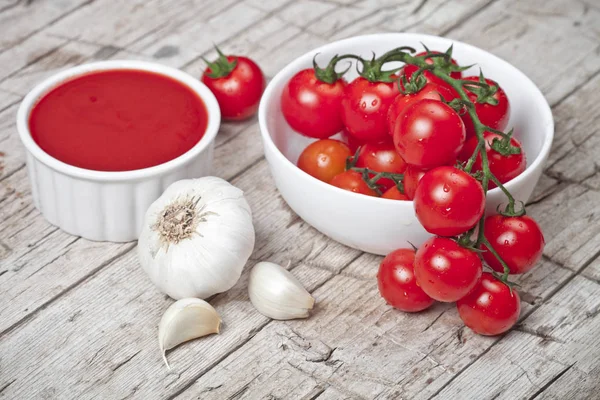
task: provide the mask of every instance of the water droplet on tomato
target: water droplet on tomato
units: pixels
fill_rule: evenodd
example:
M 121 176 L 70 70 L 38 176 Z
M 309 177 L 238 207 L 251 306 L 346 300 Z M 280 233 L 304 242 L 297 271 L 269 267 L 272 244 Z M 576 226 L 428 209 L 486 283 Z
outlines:
M 378 103 L 378 102 L 376 99 L 372 101 L 371 104 L 374 108 Z
M 366 109 L 367 105 L 366 106 L 366 102 L 362 102 L 360 106 L 362 109 Z
M 504 245 L 509 245 L 509 240 L 504 240 Z
M 449 193 L 450 187 L 449 189 L 448 185 L 444 184 L 443 187 L 443 191 L 447 193 L 448 191 Z

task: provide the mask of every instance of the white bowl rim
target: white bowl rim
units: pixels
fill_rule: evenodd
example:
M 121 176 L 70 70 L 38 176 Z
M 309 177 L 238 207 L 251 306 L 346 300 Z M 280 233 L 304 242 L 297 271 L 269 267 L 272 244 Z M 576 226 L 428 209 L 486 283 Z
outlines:
M 525 171 L 504 185 L 510 191 L 511 186 L 516 185 L 528 175 L 538 169 L 550 151 L 554 135 L 554 122 L 550 106 L 538 87 L 520 70 L 506 61 L 478 47 L 453 39 L 427 34 L 398 32 L 394 33 L 386 32 L 355 36 L 329 43 L 312 50 L 298 57 L 288 64 L 274 76 L 266 88 L 261 99 L 258 118 L 264 145 L 268 147 L 278 160 L 293 166 L 294 173 L 310 178 L 318 185 L 325 190 L 336 190 L 345 193 L 350 196 L 357 196 L 368 201 L 389 205 L 392 201 L 401 206 L 412 206 L 413 201 L 401 201 L 363 195 L 342 189 L 323 182 L 311 176 L 292 163 L 277 147 L 270 136 L 267 121 L 267 99 L 272 97 L 272 93 L 288 72 L 304 69 L 305 60 L 336 45 L 350 44 L 358 39 L 375 41 L 384 36 L 391 37 L 401 36 L 422 41 L 429 39 L 434 40 L 442 40 L 484 53 L 497 63 L 520 74 L 528 86 L 527 90 L 532 92 L 534 96 L 538 98 L 539 103 L 544 105 L 542 112 L 545 116 L 544 124 L 540 125 L 540 129 L 544 129 L 544 141 L 538 155 L 527 167 Z M 487 195 L 500 194 L 501 189 L 496 187 L 487 191 Z
M 186 164 L 203 151 L 212 143 L 218 132 L 221 118 L 220 111 L 216 98 L 208 88 L 199 80 L 184 72 L 175 68 L 152 62 L 133 60 L 108 60 L 88 63 L 69 68 L 59 72 L 47 78 L 32 89 L 22 101 L 17 113 L 17 129 L 21 140 L 26 148 L 35 158 L 49 167 L 68 176 L 95 181 L 126 181 L 143 179 L 168 173 Z M 127 171 L 103 171 L 93 170 L 77 167 L 58 160 L 47 153 L 33 140 L 29 128 L 29 115 L 38 100 L 51 90 L 68 80 L 94 72 L 108 70 L 141 70 L 155 73 L 169 77 L 186 86 L 196 93 L 204 103 L 208 116 L 207 126 L 203 136 L 192 148 L 183 154 L 169 161 L 151 167 Z

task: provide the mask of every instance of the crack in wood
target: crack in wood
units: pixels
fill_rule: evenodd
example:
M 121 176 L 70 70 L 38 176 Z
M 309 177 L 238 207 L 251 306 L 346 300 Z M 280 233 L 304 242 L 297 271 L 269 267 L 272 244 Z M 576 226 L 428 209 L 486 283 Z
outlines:
M 111 369 L 113 373 L 115 372 L 129 362 L 141 352 L 143 350 L 139 350 L 133 354 L 129 357 L 122 361 L 116 364 L 115 366 L 111 367 Z
M 82 238 L 80 237 L 76 237 L 76 238 L 65 245 L 64 250 L 64 251 L 55 257 L 51 260 L 35 270 L 24 279 L 29 279 L 47 266 L 53 263 L 66 254 L 70 251 L 70 248 L 67 248 Z
M 0 388 L 0 394 L 15 382 L 16 382 L 17 379 L 16 378 L 6 384 Z
M 437 322 L 448 309 L 449 308 L 446 308 L 430 323 L 421 331 L 424 332 L 426 331 Z
M 553 342 L 562 344 L 566 343 L 566 342 L 553 336 L 546 332 L 547 328 L 543 326 L 538 328 L 534 330 L 520 324 L 512 328 L 512 330 L 519 332 L 528 334 L 537 337 L 541 339 L 541 344 L 548 342 Z
M 551 379 L 543 386 L 531 396 L 528 400 L 533 400 L 536 398 L 546 390 L 559 379 L 572 368 L 575 364 L 574 362 L 573 364 L 572 364 L 568 366 Z

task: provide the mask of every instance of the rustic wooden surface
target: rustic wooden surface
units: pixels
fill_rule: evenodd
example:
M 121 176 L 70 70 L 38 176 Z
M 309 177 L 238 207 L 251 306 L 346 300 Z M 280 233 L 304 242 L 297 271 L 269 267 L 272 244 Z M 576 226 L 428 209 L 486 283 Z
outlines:
M 260 399 L 591 399 L 600 397 L 600 176 L 597 158 L 600 147 L 600 3 L 596 0 L 457 0 L 369 0 L 281 0 L 0 0 L 0 398 L 13 399 Z M 213 42 L 227 52 L 252 54 L 270 78 L 291 59 L 319 45 L 355 34 L 384 31 L 409 31 L 443 35 L 484 48 L 515 64 L 537 83 L 553 107 L 557 134 L 550 159 L 528 210 L 542 224 L 547 242 L 543 263 L 521 278 L 523 310 L 519 324 L 507 335 L 489 338 L 478 336 L 462 326 L 454 306 L 439 304 L 416 317 L 391 310 L 379 296 L 374 278 L 380 258 L 340 246 L 309 227 L 287 207 L 275 189 L 263 157 L 256 120 L 223 125 L 217 140 L 215 173 L 245 190 L 255 214 L 257 245 L 248 268 L 257 260 L 292 261 L 292 270 L 318 299 L 310 320 L 274 322 L 254 311 L 246 295 L 247 273 L 235 288 L 210 300 L 224 319 L 223 333 L 187 344 L 170 352 L 171 373 L 164 367 L 157 347 L 157 322 L 171 301 L 153 287 L 136 262 L 135 244 L 95 243 L 69 235 L 46 223 L 32 204 L 22 148 L 18 140 L 14 120 L 19 101 L 36 82 L 58 70 L 92 60 L 126 58 L 151 60 L 174 66 L 198 76 L 203 68 L 201 56 L 214 57 Z

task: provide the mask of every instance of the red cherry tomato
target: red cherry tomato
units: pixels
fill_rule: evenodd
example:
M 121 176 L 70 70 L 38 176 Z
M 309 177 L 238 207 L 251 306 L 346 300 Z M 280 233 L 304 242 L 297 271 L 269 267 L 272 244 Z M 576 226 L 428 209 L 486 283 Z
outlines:
M 362 174 L 353 170 L 349 170 L 337 175 L 331 180 L 330 184 L 345 190 L 370 196 L 378 196 L 377 192 L 370 188 L 362 178 Z
M 412 104 L 398 117 L 394 130 L 394 143 L 398 152 L 407 163 L 426 169 L 454 162 L 463 146 L 465 139 L 465 128 L 460 116 L 450 107 L 440 101 L 425 99 Z
M 404 194 L 400 192 L 396 186 L 393 186 L 383 193 L 382 198 L 385 198 L 393 200 L 409 200 L 409 198 Z
M 387 114 L 389 107 L 399 93 L 396 81 L 392 82 L 371 82 L 362 77 L 359 77 L 346 86 L 344 98 L 342 101 L 342 118 L 347 129 L 350 134 L 362 142 L 380 142 L 386 139 L 388 135 L 387 130 Z
M 427 172 L 420 180 L 413 200 L 416 214 L 419 221 L 428 232 L 442 236 L 454 236 L 459 235 L 474 227 L 483 215 L 485 207 L 485 194 L 481 185 L 475 178 L 465 172 L 454 167 L 442 166 Z
M 521 145 L 516 139 L 512 138 L 510 142 L 512 146 L 517 147 L 521 149 L 521 153 L 512 155 L 504 156 L 491 148 L 492 143 L 494 139 L 502 140 L 502 136 L 489 132 L 485 132 L 484 137 L 489 168 L 492 173 L 501 183 L 505 183 L 513 179 L 526 170 L 526 157 Z M 478 142 L 478 138 L 474 136 L 467 140 L 458 158 L 465 163 L 468 160 L 476 149 Z M 472 172 L 482 171 L 481 156 L 478 155 L 473 166 Z M 488 184 L 488 190 L 497 187 L 495 183 L 491 181 Z
M 430 71 L 424 71 L 423 75 L 427 80 L 429 82 L 444 86 L 448 86 L 448 84 L 441 79 L 436 76 Z M 413 73 L 417 71 L 419 67 L 412 65 L 408 64 L 404 66 L 403 71 L 407 79 L 410 79 Z M 455 79 L 461 79 L 463 73 L 456 71 L 450 73 L 450 76 Z M 431 57 L 425 60 L 430 65 L 434 63 L 434 61 Z M 416 56 L 421 56 L 427 54 L 425 51 L 420 53 L 416 54 Z M 454 59 L 451 59 L 452 64 L 458 65 Z M 431 52 L 437 54 L 442 54 L 441 52 L 435 51 Z
M 486 218 L 484 224 L 484 235 L 489 242 L 491 246 L 505 262 L 509 268 L 511 274 L 521 274 L 527 272 L 533 268 L 541 258 L 545 244 L 543 234 L 539 226 L 535 220 L 528 216 L 512 217 L 505 217 L 501 215 L 494 215 Z M 482 250 L 486 250 L 482 255 L 487 264 L 497 272 L 504 272 L 502 265 L 486 246 L 482 245 Z
M 482 265 L 478 255 L 474 252 L 462 247 L 452 240 L 447 238 L 433 237 L 424 243 L 417 251 L 414 264 L 414 272 L 418 284 L 426 294 L 436 300 L 444 302 L 454 302 L 468 294 L 476 285 L 482 273 Z
M 507 96 L 503 89 L 498 84 L 498 90 L 492 97 L 498 101 L 498 105 L 492 105 L 488 103 L 477 103 L 477 95 L 469 91 L 466 87 L 464 88 L 469 98 L 475 105 L 475 110 L 480 121 L 485 125 L 498 130 L 503 131 L 508 124 L 510 116 L 510 104 Z M 475 135 L 474 127 L 471 118 L 467 112 L 461 116 L 465 125 L 467 138 L 469 138 Z M 479 82 L 479 77 L 475 76 L 464 77 L 464 80 Z M 485 80 L 489 85 L 497 84 L 495 81 L 486 78 Z
M 300 71 L 290 79 L 283 91 L 281 99 L 282 112 L 289 125 L 298 132 L 306 136 L 314 138 L 327 138 L 341 131 L 344 127 L 341 115 L 341 104 L 346 84 L 342 78 L 331 84 L 320 81 L 315 75 L 315 70 L 311 68 Z
M 486 272 L 482 275 L 481 279 L 472 292 L 457 301 L 457 307 L 459 315 L 465 325 L 477 333 L 483 335 L 497 335 L 508 331 L 518 320 L 520 313 L 520 299 L 518 293 L 514 290 L 511 291 L 509 287 L 491 274 Z
M 255 114 L 258 108 L 261 96 L 265 86 L 265 79 L 261 70 L 257 64 L 249 58 L 238 56 L 225 56 L 221 54 L 219 58 L 215 63 L 209 63 L 202 76 L 202 81 L 211 91 L 215 96 L 219 105 L 223 119 L 234 120 L 242 120 L 250 117 Z
M 414 272 L 414 267 L 415 251 L 411 249 L 398 249 L 387 255 L 383 260 L 380 265 L 377 277 L 379 290 L 381 295 L 390 306 L 406 312 L 416 312 L 421 311 L 431 306 L 435 302 L 418 285 L 415 279 Z
M 339 141 L 331 139 L 322 139 L 314 142 L 307 146 L 298 158 L 298 167 L 305 172 L 314 177 L 324 182 L 328 183 L 337 175 L 345 171 L 347 157 L 352 156 L 349 148 L 343 143 Z
M 386 142 L 378 143 L 368 143 L 362 146 L 357 161 L 356 166 L 362 168 L 367 168 L 379 172 L 402 173 L 406 168 L 406 164 L 400 155 L 396 151 L 394 145 L 390 140 Z M 395 185 L 394 181 L 388 178 L 380 178 L 376 183 L 386 190 Z
M 448 102 L 455 98 L 456 96 L 453 91 L 446 86 L 443 86 L 432 83 L 427 83 L 419 92 L 412 94 L 399 94 L 389 108 L 387 117 L 388 127 L 388 134 L 393 135 L 395 123 L 399 115 L 411 104 L 419 100 L 425 99 L 438 100 L 438 101 L 442 98 Z
M 407 197 L 412 200 L 413 199 L 418 185 L 420 181 L 423 176 L 427 171 L 411 165 L 407 165 L 407 167 L 404 172 L 404 177 L 403 181 L 404 187 L 404 191 Z
M 341 137 L 343 142 L 347 144 L 351 151 L 353 155 L 355 154 L 358 148 L 363 146 L 365 143 L 354 137 L 350 135 L 346 129 L 344 128 L 341 133 Z

